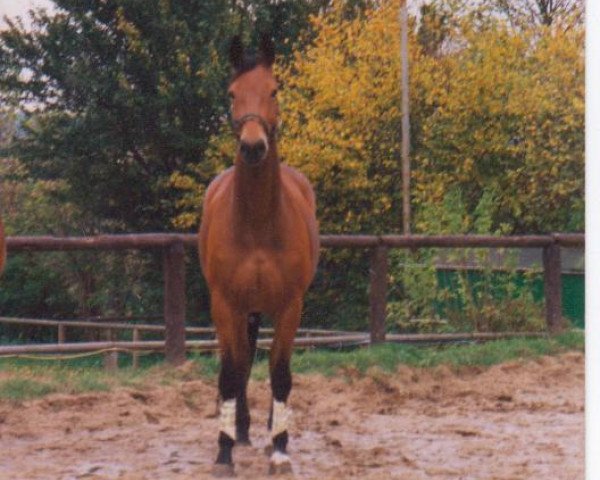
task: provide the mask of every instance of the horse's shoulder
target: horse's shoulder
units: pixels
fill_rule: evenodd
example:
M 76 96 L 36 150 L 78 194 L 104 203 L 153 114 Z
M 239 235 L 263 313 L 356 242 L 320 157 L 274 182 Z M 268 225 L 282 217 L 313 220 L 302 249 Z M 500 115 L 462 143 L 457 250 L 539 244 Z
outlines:
M 231 180 L 230 180 L 233 174 L 233 166 L 232 166 L 222 172 L 213 179 L 209 185 L 206 191 L 204 201 L 204 209 L 206 210 L 223 189 Z
M 285 178 L 295 187 L 299 189 L 302 195 L 309 204 L 312 210 L 314 210 L 316 206 L 315 195 L 312 186 L 306 176 L 298 170 L 286 164 L 282 164 L 282 171 Z
M 283 176 L 287 179 L 287 183 L 292 187 L 287 187 L 297 191 L 305 201 L 308 208 L 304 211 L 306 224 L 310 240 L 310 245 L 312 261 L 312 276 L 316 271 L 319 254 L 320 242 L 318 234 L 319 228 L 319 224 L 316 218 L 316 202 L 313 188 L 306 176 L 298 170 L 288 165 L 282 165 Z

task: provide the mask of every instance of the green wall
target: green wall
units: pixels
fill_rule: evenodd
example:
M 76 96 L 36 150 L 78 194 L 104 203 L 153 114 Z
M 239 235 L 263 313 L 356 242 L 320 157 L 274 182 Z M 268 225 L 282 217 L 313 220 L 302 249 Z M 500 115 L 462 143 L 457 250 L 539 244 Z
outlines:
M 584 328 L 585 308 L 585 289 L 584 274 L 576 273 L 562 273 L 562 309 L 563 315 L 571 321 L 574 327 Z M 456 272 L 451 270 L 438 270 L 438 284 L 443 287 L 450 286 L 454 283 L 456 276 Z M 542 275 L 538 276 L 531 286 L 535 300 L 539 301 L 543 301 L 543 294 L 544 288 Z M 481 278 L 482 274 L 472 269 L 468 274 L 470 281 L 476 282 Z M 517 288 L 525 288 L 525 282 L 524 275 L 519 275 L 517 282 Z M 496 272 L 497 275 L 502 275 L 502 272 Z
M 562 307 L 563 315 L 571 320 L 574 326 L 584 328 L 585 308 L 585 283 L 583 274 L 562 274 Z

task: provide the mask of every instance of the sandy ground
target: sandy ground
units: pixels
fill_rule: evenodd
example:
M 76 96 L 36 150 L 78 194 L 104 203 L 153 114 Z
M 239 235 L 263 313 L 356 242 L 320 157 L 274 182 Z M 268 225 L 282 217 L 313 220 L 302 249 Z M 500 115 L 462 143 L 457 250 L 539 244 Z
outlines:
M 325 378 L 314 375 L 295 376 L 291 404 L 294 411 L 290 449 L 296 479 L 487 479 L 582 479 L 584 470 L 584 361 L 581 353 L 570 353 L 557 357 L 544 357 L 534 361 L 509 363 L 486 369 L 469 369 L 456 374 L 445 366 L 430 370 L 401 368 L 392 376 L 373 370 L 364 378 L 347 371 L 344 378 Z M 77 395 L 55 395 L 17 405 L 0 402 L 0 479 L 172 479 L 177 480 L 210 478 L 210 469 L 216 453 L 217 420 L 215 413 L 216 386 L 200 380 L 193 376 L 172 386 L 140 390 L 122 389 L 109 393 Z M 268 442 L 266 419 L 270 396 L 267 382 L 250 383 L 253 446 L 234 449 L 237 479 L 265 478 L 269 460 L 263 451 Z

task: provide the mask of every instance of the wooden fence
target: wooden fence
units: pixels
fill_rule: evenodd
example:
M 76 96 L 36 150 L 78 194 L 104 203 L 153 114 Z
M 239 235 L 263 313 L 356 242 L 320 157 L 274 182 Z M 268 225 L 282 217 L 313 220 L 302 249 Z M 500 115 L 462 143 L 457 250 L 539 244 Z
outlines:
M 369 342 L 373 343 L 400 339 L 396 336 L 386 335 L 385 324 L 388 286 L 389 250 L 396 248 L 408 248 L 412 249 L 438 247 L 445 248 L 543 248 L 543 258 L 545 313 L 548 332 L 555 333 L 564 328 L 561 310 L 561 247 L 583 247 L 585 243 L 585 234 L 566 234 L 557 233 L 546 235 L 500 236 L 474 235 L 321 235 L 321 245 L 325 248 L 354 248 L 370 250 L 369 325 Z M 186 340 L 185 314 L 186 308 L 185 249 L 197 247 L 197 236 L 193 234 L 141 234 L 103 235 L 91 237 L 56 237 L 46 236 L 26 237 L 7 237 L 8 253 L 28 251 L 109 250 L 160 250 L 163 256 L 165 340 L 164 347 L 166 359 L 169 363 L 178 364 L 185 360 Z M 130 349 L 142 348 L 128 343 Z

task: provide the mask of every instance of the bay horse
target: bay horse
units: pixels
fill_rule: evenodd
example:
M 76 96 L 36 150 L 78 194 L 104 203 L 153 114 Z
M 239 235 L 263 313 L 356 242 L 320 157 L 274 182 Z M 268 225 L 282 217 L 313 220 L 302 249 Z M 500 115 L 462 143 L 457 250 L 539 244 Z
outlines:
M 276 49 L 269 36 L 262 35 L 257 56 L 246 54 L 240 37 L 233 37 L 229 52 L 233 73 L 228 90 L 231 101 L 231 118 L 238 145 L 234 165 L 216 177 L 208 187 L 205 197 L 199 234 L 200 263 L 210 291 L 211 313 L 221 352 L 221 366 L 218 383 L 220 399 L 218 454 L 212 471 L 215 476 L 234 476 L 232 453 L 233 444 L 249 444 L 250 418 L 246 395 L 247 384 L 255 353 L 260 320 L 263 315 L 273 322 L 274 332 L 269 361 L 272 401 L 269 422 L 273 447 L 269 471 L 274 474 L 291 472 L 291 463 L 287 453 L 289 408 L 287 402 L 292 386 L 290 362 L 295 334 L 299 326 L 304 296 L 316 272 L 319 249 L 319 235 L 314 191 L 306 177 L 298 171 L 282 163 L 277 153 L 277 132 L 279 117 L 277 94 L 278 84 L 272 70 Z

